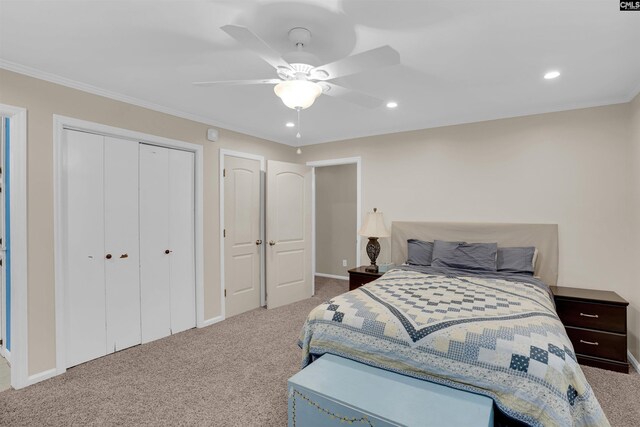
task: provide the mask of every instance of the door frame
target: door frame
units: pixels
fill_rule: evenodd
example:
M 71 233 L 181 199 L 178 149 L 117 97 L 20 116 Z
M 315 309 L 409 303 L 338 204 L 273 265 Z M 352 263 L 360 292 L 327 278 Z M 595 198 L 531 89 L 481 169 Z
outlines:
M 360 156 L 355 157 L 331 159 L 314 161 L 307 161 L 305 165 L 313 167 L 312 176 L 312 267 L 314 279 L 313 288 L 313 294 L 315 294 L 316 260 L 316 185 L 315 171 L 316 167 L 321 167 L 342 165 L 349 164 L 356 164 L 356 256 L 356 266 L 361 266 L 361 237 L 357 232 L 361 226 L 361 219 L 362 215 L 361 211 L 362 201 L 362 160 Z M 339 279 L 348 280 L 348 276 L 331 276 L 325 275 L 325 276 Z
M 11 348 L 10 353 L 2 350 L 6 358 L 11 361 L 11 385 L 16 389 L 22 388 L 37 380 L 38 374 L 29 377 L 28 364 L 28 269 L 27 258 L 28 254 L 27 201 L 27 109 L 4 104 L 0 104 L 0 115 L 10 119 L 10 151 L 9 155 L 10 169 L 10 207 L 11 225 L 10 229 L 11 249 L 11 307 L 10 320 Z
M 266 306 L 266 288 L 265 265 L 265 246 L 266 242 L 265 231 L 265 179 L 266 169 L 264 156 L 220 148 L 219 153 L 219 234 L 220 256 L 220 282 L 221 316 L 223 321 L 226 317 L 225 278 L 225 266 L 224 239 L 223 235 L 224 225 L 224 212 L 225 208 L 224 179 L 225 157 L 228 156 L 242 158 L 252 160 L 256 160 L 260 162 L 260 207 L 259 232 L 260 238 L 263 242 L 260 248 L 260 306 Z
M 173 149 L 178 149 L 194 153 L 195 159 L 194 195 L 195 201 L 195 271 L 196 293 L 196 326 L 200 328 L 216 322 L 218 318 L 204 319 L 204 223 L 203 204 L 204 192 L 203 188 L 204 182 L 203 173 L 204 147 L 200 145 L 130 130 L 105 125 L 97 123 L 59 115 L 53 115 L 54 173 L 54 219 L 55 277 L 55 319 L 56 341 L 56 367 L 48 377 L 61 374 L 66 371 L 66 347 L 64 321 L 64 282 L 63 255 L 65 228 L 63 220 L 64 208 L 61 192 L 63 184 L 62 152 L 63 142 L 63 133 L 65 129 L 87 132 L 121 139 L 130 140 L 134 143 L 143 143 Z
M 3 342 L 0 346 L 0 356 L 5 358 L 8 362 L 10 359 L 10 354 L 7 354 L 6 343 L 6 338 L 7 334 L 6 327 L 6 306 L 5 265 L 5 258 L 2 252 L 6 250 L 6 225 L 5 221 L 6 199 L 6 194 L 7 188 L 4 188 L 4 192 L 0 194 L 0 235 L 3 239 L 0 245 L 0 276 L 0 340 Z M 0 115 L 0 168 L 5 168 L 6 159 L 5 158 L 6 154 L 5 137 L 6 132 L 5 127 L 5 116 Z M 2 173 L 2 187 L 6 187 L 6 181 Z

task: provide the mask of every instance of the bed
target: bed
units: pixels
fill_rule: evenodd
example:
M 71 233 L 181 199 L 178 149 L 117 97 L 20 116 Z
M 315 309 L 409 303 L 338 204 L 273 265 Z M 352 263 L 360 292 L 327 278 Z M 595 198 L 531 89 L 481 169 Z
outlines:
M 391 250 L 393 263 L 400 266 L 407 258 L 407 239 L 483 242 L 497 242 L 499 246 L 534 246 L 539 249 L 536 265 L 536 277 L 519 274 L 430 267 L 402 266 L 393 269 L 375 281 L 334 298 L 311 311 L 303 327 L 299 344 L 303 350 L 303 368 L 319 356 L 329 353 L 387 370 L 491 397 L 497 408 L 510 419 L 534 426 L 608 426 L 608 422 L 578 364 L 570 341 L 556 313 L 548 285 L 556 285 L 558 257 L 557 226 L 542 224 L 470 224 L 393 222 Z

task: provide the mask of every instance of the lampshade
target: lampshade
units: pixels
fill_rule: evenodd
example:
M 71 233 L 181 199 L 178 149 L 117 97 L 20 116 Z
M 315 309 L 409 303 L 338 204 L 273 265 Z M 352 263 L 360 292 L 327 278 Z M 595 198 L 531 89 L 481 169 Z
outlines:
M 382 212 L 378 212 L 374 207 L 374 211 L 367 214 L 363 227 L 359 231 L 360 236 L 373 237 L 390 237 L 390 233 L 385 226 Z
M 303 80 L 289 80 L 276 85 L 274 89 L 275 94 L 279 97 L 287 107 L 294 109 L 305 109 L 311 106 L 315 100 L 322 92 L 321 86 L 314 82 Z

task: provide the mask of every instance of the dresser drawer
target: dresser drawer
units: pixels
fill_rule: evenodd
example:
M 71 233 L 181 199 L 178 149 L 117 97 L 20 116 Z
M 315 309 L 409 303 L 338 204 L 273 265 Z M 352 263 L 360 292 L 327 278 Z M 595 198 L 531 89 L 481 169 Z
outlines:
M 626 335 L 617 334 L 584 329 L 567 326 L 566 330 L 577 354 L 581 354 L 626 362 L 627 340 Z
M 626 307 L 606 304 L 573 301 L 560 299 L 556 299 L 556 306 L 557 312 L 562 322 L 567 326 L 573 326 L 621 333 L 626 334 Z

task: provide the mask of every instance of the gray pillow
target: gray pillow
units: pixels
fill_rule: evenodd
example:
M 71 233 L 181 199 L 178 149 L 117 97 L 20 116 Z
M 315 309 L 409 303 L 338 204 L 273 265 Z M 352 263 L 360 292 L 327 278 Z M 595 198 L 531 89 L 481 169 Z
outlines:
M 408 247 L 408 253 L 407 264 L 411 265 L 426 266 L 431 266 L 434 243 L 432 242 L 428 242 L 415 239 L 407 239 Z
M 493 271 L 497 271 L 497 243 L 479 243 L 451 242 L 436 240 L 434 243 L 432 266 L 474 270 Z
M 497 255 L 497 267 L 498 271 L 520 274 L 534 274 L 534 266 L 533 262 L 535 251 L 535 247 L 508 247 L 506 248 L 498 248 Z

